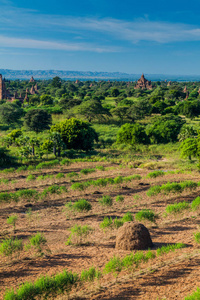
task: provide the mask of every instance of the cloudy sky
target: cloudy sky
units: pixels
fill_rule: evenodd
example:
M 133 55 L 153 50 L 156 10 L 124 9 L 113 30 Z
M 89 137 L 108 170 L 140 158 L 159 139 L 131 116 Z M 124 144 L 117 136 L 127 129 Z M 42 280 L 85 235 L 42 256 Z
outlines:
M 0 69 L 48 69 L 87 71 L 115 71 L 133 73 L 200 75 L 200 0 L 185 1 L 173 0 L 155 0 L 149 1 L 119 0 L 23 0 L 0 0 Z

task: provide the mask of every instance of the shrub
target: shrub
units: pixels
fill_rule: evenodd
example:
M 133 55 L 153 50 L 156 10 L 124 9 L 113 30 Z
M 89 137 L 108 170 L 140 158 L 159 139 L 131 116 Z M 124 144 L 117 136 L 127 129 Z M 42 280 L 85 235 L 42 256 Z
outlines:
M 15 234 L 16 223 L 18 219 L 17 215 L 13 215 L 7 218 L 7 224 L 13 225 L 13 230 Z
M 190 295 L 184 298 L 184 300 L 199 300 L 200 298 L 200 289 L 198 288 L 197 287 L 197 291 L 194 292 Z
M 87 281 L 91 282 L 95 280 L 95 278 L 99 279 L 101 276 L 101 272 L 95 269 L 95 267 L 92 267 L 87 270 L 83 270 L 81 273 L 81 276 L 80 277 L 81 281 Z
M 166 213 L 168 214 L 175 213 L 173 214 L 179 213 L 186 209 L 188 209 L 190 205 L 186 202 L 184 201 L 182 202 L 181 202 L 169 205 L 166 208 Z
M 159 171 L 154 171 L 149 173 L 147 176 L 147 178 L 155 178 L 159 176 L 164 176 L 165 174 L 165 172 L 161 170 L 157 170 Z
M 123 177 L 121 176 L 117 176 L 119 177 L 114 178 L 114 184 L 119 184 L 123 182 Z
M 71 187 L 72 190 L 77 190 L 81 191 L 85 189 L 85 185 L 82 183 L 77 182 L 77 183 L 72 184 Z
M 36 179 L 35 175 L 30 174 L 30 175 L 27 176 L 26 181 L 36 180 L 34 179 Z
M 74 244 L 78 244 L 79 245 L 83 243 L 83 242 L 89 235 L 93 230 L 90 226 L 86 225 L 80 226 L 82 225 L 75 225 L 70 229 L 71 233 L 66 243 L 66 245 Z
M 89 169 L 82 169 L 80 172 L 80 173 L 85 175 L 89 174 L 96 171 L 94 170 L 96 169 L 91 169 L 87 168 Z
M 56 179 L 60 179 L 65 177 L 66 176 L 62 173 L 58 173 L 56 176 Z
M 109 195 L 105 196 L 103 196 L 100 200 L 99 198 L 99 203 L 104 206 L 112 206 L 112 200 L 111 196 L 107 196 Z
M 0 202 L 7 202 L 11 200 L 12 198 L 12 194 L 10 193 L 5 192 L 1 192 L 0 195 Z
M 161 187 L 161 191 L 162 191 L 166 194 L 170 193 L 170 192 L 174 193 L 178 192 L 182 192 L 183 188 L 180 183 L 172 182 L 168 182 L 167 184 L 163 184 Z
M 27 170 L 27 166 L 22 166 L 16 169 L 17 172 L 26 171 Z
M 15 168 L 11 167 L 12 168 L 6 168 L 1 172 L 6 173 L 11 173 L 15 172 Z
M 107 228 L 112 226 L 112 218 L 110 217 L 111 218 L 107 217 L 104 217 L 103 221 L 100 223 L 100 228 L 103 229 Z
M 198 232 L 194 234 L 194 236 L 195 242 L 199 244 L 200 242 L 200 232 Z
M 33 236 L 29 238 L 29 242 L 26 246 L 27 251 L 29 248 L 34 247 L 38 253 L 39 255 L 43 255 L 43 254 L 42 250 L 44 245 L 46 245 L 47 241 L 43 234 L 42 234 L 38 232 L 38 233 Z
M 88 211 L 92 209 L 92 205 L 86 200 L 85 199 L 81 199 L 79 200 L 73 204 L 72 208 L 77 211 L 80 212 L 84 211 Z
M 11 238 L 12 239 L 7 239 L 3 240 L 0 244 L 0 252 L 2 255 L 9 256 L 16 252 L 18 252 L 22 250 L 23 249 L 22 240 L 18 240 L 16 237 L 15 239 Z
M 36 169 L 50 168 L 51 167 L 58 165 L 60 163 L 58 159 L 55 160 L 46 162 L 39 163 L 36 167 Z
M 199 209 L 200 205 L 200 197 L 198 196 L 197 198 L 192 201 L 191 206 L 192 209 L 195 210 Z
M 50 186 L 47 188 L 43 190 L 42 195 L 46 196 L 48 193 L 53 194 L 61 194 L 63 190 L 64 189 L 66 188 L 61 186 L 55 185 L 51 185 L 53 186 Z
M 137 213 L 136 212 L 135 219 L 139 221 L 145 220 L 148 220 L 152 222 L 155 222 L 156 217 L 155 213 L 151 210 L 147 209 L 144 209 L 142 210 Z
M 199 184 L 193 181 L 189 181 L 191 180 L 187 181 L 184 181 L 180 183 L 182 188 L 184 189 L 188 189 L 192 190 L 197 188 L 198 185 Z
M 133 221 L 133 217 L 131 213 L 129 212 L 128 212 L 125 214 L 124 215 L 122 218 L 123 223 L 131 221 Z
M 115 198 L 116 202 L 123 202 L 124 201 L 124 197 L 121 195 L 117 195 L 116 200 Z
M 33 165 L 29 165 L 27 169 L 27 170 L 31 171 L 36 169 L 37 168 Z

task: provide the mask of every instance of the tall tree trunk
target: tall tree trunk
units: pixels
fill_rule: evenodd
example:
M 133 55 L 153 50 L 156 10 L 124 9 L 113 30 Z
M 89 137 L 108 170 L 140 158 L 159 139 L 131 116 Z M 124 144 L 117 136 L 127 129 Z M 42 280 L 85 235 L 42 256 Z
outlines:
M 56 157 L 56 146 L 53 146 L 53 153 Z

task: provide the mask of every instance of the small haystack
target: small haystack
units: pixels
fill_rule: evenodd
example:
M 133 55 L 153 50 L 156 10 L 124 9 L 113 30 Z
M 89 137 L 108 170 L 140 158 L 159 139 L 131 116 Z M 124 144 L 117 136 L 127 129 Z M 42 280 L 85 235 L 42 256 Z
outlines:
M 144 250 L 152 247 L 153 245 L 150 235 L 149 231 L 148 230 L 143 224 L 131 222 L 125 222 L 123 226 L 118 229 L 116 240 L 116 249 L 121 250 Z

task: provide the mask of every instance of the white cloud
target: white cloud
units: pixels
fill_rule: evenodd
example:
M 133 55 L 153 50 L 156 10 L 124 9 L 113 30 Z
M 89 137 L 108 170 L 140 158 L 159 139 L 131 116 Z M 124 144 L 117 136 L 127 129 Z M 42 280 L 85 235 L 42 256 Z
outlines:
M 40 49 L 50 50 L 54 50 L 75 51 L 86 51 L 103 53 L 104 52 L 115 52 L 119 50 L 119 49 L 112 47 L 104 47 L 81 43 L 66 43 L 62 42 L 48 41 L 32 39 L 9 37 L 2 35 L 0 35 L 0 43 L 1 47 L 16 48 Z

